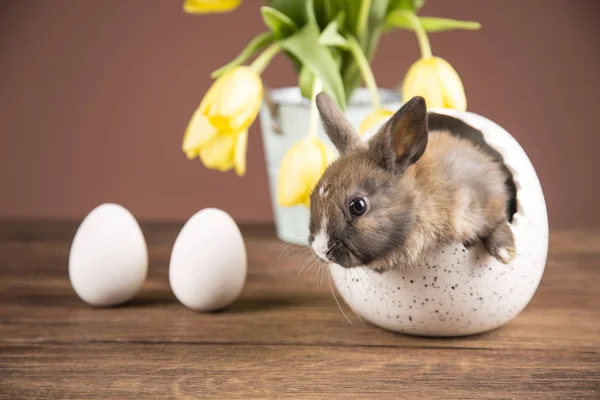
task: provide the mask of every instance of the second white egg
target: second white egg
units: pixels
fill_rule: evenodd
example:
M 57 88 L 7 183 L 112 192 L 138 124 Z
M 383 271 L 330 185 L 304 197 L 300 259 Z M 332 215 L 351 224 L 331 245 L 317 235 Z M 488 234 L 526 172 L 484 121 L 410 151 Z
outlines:
M 214 311 L 225 307 L 234 301 L 242 291 L 246 279 L 247 267 L 246 251 L 242 235 L 235 221 L 224 211 L 212 207 L 198 212 L 188 220 L 177 237 L 171 255 L 169 273 L 171 288 L 179 301 L 189 308 L 200 311 Z

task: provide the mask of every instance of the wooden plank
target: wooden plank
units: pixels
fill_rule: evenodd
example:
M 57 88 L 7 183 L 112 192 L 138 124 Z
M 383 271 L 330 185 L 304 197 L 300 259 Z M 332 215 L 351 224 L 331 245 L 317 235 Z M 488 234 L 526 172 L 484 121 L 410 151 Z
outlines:
M 245 233 L 249 257 L 249 275 L 244 294 L 233 306 L 222 312 L 210 314 L 194 313 L 178 303 L 168 286 L 168 264 L 170 245 L 174 240 L 176 229 L 145 228 L 150 243 L 151 262 L 149 278 L 143 290 L 133 302 L 123 307 L 107 309 L 93 309 L 81 302 L 74 294 L 67 279 L 67 261 L 70 235 L 62 234 L 62 240 L 56 240 L 51 230 L 46 233 L 55 240 L 47 240 L 38 233 L 19 235 L 21 240 L 1 242 L 3 278 L 0 284 L 0 337 L 9 342 L 57 342 L 88 340 L 112 340 L 210 342 L 272 343 L 373 344 L 392 346 L 432 346 L 468 347 L 554 349 L 558 344 L 564 348 L 600 350 L 600 295 L 595 285 L 600 279 L 600 252 L 595 244 L 600 242 L 600 235 L 576 256 L 563 256 L 561 252 L 551 252 L 546 273 L 539 290 L 530 306 L 508 325 L 493 332 L 468 338 L 450 339 L 425 339 L 399 335 L 374 328 L 352 316 L 346 308 L 354 325 L 349 325 L 337 307 L 327 282 L 320 284 L 315 270 L 297 274 L 308 256 L 296 249 L 281 253 L 285 247 L 265 230 L 251 228 Z M 554 234 L 554 242 L 567 242 L 570 236 Z M 123 325 L 125 321 L 135 321 L 135 324 Z
M 272 227 L 243 227 L 249 262 L 248 281 L 241 298 L 223 312 L 205 314 L 192 312 L 177 302 L 168 286 L 169 251 L 182 224 L 151 223 L 142 225 L 150 250 L 150 270 L 146 285 L 134 301 L 121 307 L 95 310 L 79 300 L 69 285 L 67 268 L 68 252 L 77 225 L 70 222 L 0 221 L 0 397 L 97 398 L 191 398 L 224 394 L 228 397 L 270 397 L 286 393 L 293 398 L 333 397 L 362 398 L 381 394 L 393 398 L 599 398 L 600 338 L 600 232 L 569 231 L 552 233 L 548 266 L 537 295 L 523 313 L 506 326 L 486 334 L 454 339 L 419 338 L 387 332 L 360 321 L 346 309 L 353 322 L 350 326 L 337 307 L 326 279 L 320 284 L 317 268 L 297 274 L 314 259 L 306 249 L 283 245 L 274 238 Z
M 89 343 L 76 345 L 5 345 L 0 348 L 0 396 L 13 399 L 33 397 L 91 399 L 158 398 L 269 398 L 273 397 L 306 398 L 401 398 L 452 399 L 467 398 L 490 399 L 597 399 L 600 392 L 600 372 L 597 367 L 597 358 L 591 353 L 520 351 L 517 359 L 511 351 L 476 349 L 444 349 L 377 347 L 262 345 L 255 346 L 233 345 L 105 343 Z
M 40 293 L 34 293 L 30 282 L 26 283 L 7 279 L 0 288 L 0 338 L 7 342 L 75 342 L 89 340 L 116 340 L 194 342 L 280 343 L 365 345 L 372 344 L 403 347 L 416 346 L 487 348 L 522 348 L 552 350 L 558 346 L 563 349 L 582 349 L 588 351 L 598 351 L 600 347 L 600 308 L 566 308 L 559 304 L 544 306 L 543 301 L 560 295 L 560 290 L 541 296 L 518 317 L 506 326 L 488 333 L 467 338 L 445 339 L 421 338 L 401 335 L 375 328 L 354 318 L 352 326 L 342 316 L 330 294 L 322 290 L 320 294 L 288 290 L 285 286 L 251 285 L 240 300 L 223 312 L 208 314 L 194 313 L 179 304 L 166 287 L 148 288 L 145 294 L 127 306 L 108 309 L 95 309 L 82 304 L 62 282 L 51 281 L 38 286 Z M 586 297 L 571 294 L 571 299 L 592 304 Z

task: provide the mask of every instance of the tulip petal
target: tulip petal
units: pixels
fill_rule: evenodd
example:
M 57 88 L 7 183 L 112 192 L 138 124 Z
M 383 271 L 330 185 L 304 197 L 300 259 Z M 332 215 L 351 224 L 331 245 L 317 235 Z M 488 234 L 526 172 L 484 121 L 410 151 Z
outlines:
M 231 11 L 239 6 L 242 0 L 185 0 L 183 7 L 185 12 L 195 14 L 219 13 Z
M 359 133 L 361 136 L 382 122 L 382 121 L 387 119 L 395 113 L 395 112 L 383 109 L 379 109 L 374 111 L 365 118 L 362 122 L 359 127 Z
M 437 69 L 439 79 L 443 88 L 442 92 L 444 99 L 445 107 L 455 109 L 462 111 L 465 111 L 467 106 L 465 92 L 461 79 L 456 71 L 448 62 L 441 58 L 436 57 Z
M 183 148 L 190 159 L 199 155 L 203 163 L 209 168 L 225 171 L 235 167 L 236 173 L 241 176 L 245 174 L 246 167 L 247 129 L 254 121 L 261 107 L 263 92 L 261 77 L 252 69 L 246 66 L 240 66 L 232 69 L 219 76 L 207 91 L 191 121 L 185 135 Z
M 235 171 L 238 176 L 244 176 L 246 171 L 246 157 L 247 149 L 248 131 L 246 130 L 240 133 L 237 138 L 234 151 L 234 163 Z
M 248 95 L 249 100 L 248 101 L 245 108 L 240 110 L 237 114 L 233 114 L 229 117 L 228 126 L 232 129 L 239 129 L 244 130 L 249 128 L 255 120 L 260 110 L 262 104 L 263 94 L 262 90 L 262 86 L 260 86 L 260 90 Z
M 209 119 L 214 126 L 221 130 L 234 131 L 239 131 L 247 129 L 255 119 L 261 106 L 263 94 L 262 80 L 256 72 L 247 66 L 242 66 L 233 69 L 220 76 L 213 84 L 205 96 L 201 103 L 200 108 Z
M 230 77 L 227 81 L 223 88 L 222 95 L 225 98 L 211 112 L 225 116 L 231 116 L 237 114 L 248 107 L 249 100 L 253 100 L 257 96 L 262 97 L 262 82 L 260 77 L 252 68 L 245 66 L 234 68 Z
M 293 145 L 284 156 L 280 166 L 278 184 L 278 203 L 282 206 L 309 205 L 310 199 L 310 193 L 319 180 L 328 164 L 335 158 L 335 154 L 319 139 L 315 137 L 307 137 Z
M 278 203 L 282 206 L 288 207 L 303 203 L 306 195 L 306 188 L 302 181 L 300 176 L 302 169 L 307 166 L 303 161 L 304 140 L 293 145 L 285 154 L 280 164 L 278 182 Z
M 445 108 L 444 100 L 442 92 L 442 87 L 439 79 L 439 75 L 436 69 L 436 61 L 432 58 L 420 59 L 411 66 L 405 78 L 402 88 L 403 96 L 406 102 L 414 96 L 420 96 L 426 99 L 427 107 L 434 108 Z
M 307 208 L 310 208 L 310 197 L 308 194 L 301 203 L 303 205 Z
M 301 179 L 304 184 L 306 193 L 309 194 L 318 182 L 324 171 L 327 166 L 327 150 L 323 142 L 315 137 L 309 137 L 306 143 L 304 153 L 304 162 L 305 164 Z
M 205 116 L 197 109 L 192 116 L 184 134 L 182 149 L 189 159 L 194 159 L 199 155 L 200 148 L 212 140 L 217 134 L 217 129 L 213 127 Z
M 199 156 L 205 167 L 222 171 L 229 171 L 234 165 L 234 149 L 236 136 L 231 134 L 219 134 L 211 141 L 200 149 Z

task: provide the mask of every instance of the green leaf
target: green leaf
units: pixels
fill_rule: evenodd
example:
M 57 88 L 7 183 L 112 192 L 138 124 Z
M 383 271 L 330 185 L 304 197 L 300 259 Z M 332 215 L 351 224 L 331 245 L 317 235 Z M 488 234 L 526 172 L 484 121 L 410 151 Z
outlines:
M 424 4 L 424 0 L 390 0 L 389 2 L 388 13 L 395 10 L 400 9 L 408 10 L 413 12 L 417 12 Z
M 320 43 L 326 46 L 334 47 L 338 47 L 346 49 L 348 48 L 348 43 L 346 39 L 339 33 L 340 27 L 343 23 L 344 17 L 344 13 L 342 10 L 334 20 L 330 22 L 320 35 L 319 40 Z
M 398 9 L 390 13 L 389 13 L 385 21 L 384 28 L 387 30 L 395 28 L 401 28 L 410 30 L 414 30 L 414 20 L 413 22 L 414 14 L 410 11 L 402 9 Z
M 370 61 L 375 51 L 375 49 L 382 31 L 382 26 L 385 20 L 387 13 L 386 11 L 389 4 L 388 0 L 374 0 L 371 9 L 369 17 L 369 24 L 368 28 L 369 40 L 366 44 L 368 46 L 364 49 Z
M 302 96 L 308 99 L 312 98 L 313 93 L 312 92 L 315 76 L 307 67 L 303 66 L 300 71 L 298 79 L 298 83 Z
M 345 0 L 342 6 L 346 16 L 346 24 L 347 30 L 354 35 L 357 34 L 356 30 L 358 23 L 359 16 L 362 0 Z
M 346 18 L 345 19 L 346 14 L 344 9 L 346 0 L 314 0 L 323 2 L 323 13 L 324 25 L 326 25 L 331 21 L 337 18 L 341 12 L 344 14 L 344 20 L 340 22 L 339 30 L 342 31 L 346 28 L 345 22 Z M 316 7 L 316 11 L 320 8 Z
M 336 10 L 336 5 L 334 1 L 324 0 L 319 1 L 322 3 L 323 19 L 326 21 L 330 21 L 334 19 L 334 18 L 337 14 L 339 10 Z
M 457 29 L 473 30 L 477 30 L 481 28 L 481 26 L 478 22 L 470 21 L 464 21 L 432 17 L 418 17 L 425 31 L 430 32 L 440 32 Z M 412 12 L 405 10 L 399 9 L 392 12 L 387 16 L 384 27 L 387 30 L 395 28 L 401 28 L 413 31 L 415 30 L 413 16 Z
M 313 24 L 318 26 L 317 18 L 316 18 L 314 6 L 314 1 L 312 0 L 305 0 L 306 2 L 306 13 L 308 21 L 309 24 Z
M 377 93 L 377 87 L 375 79 L 368 60 L 361 47 L 358 41 L 353 36 L 349 35 L 348 39 L 348 43 L 350 47 L 351 52 L 360 71 L 364 82 L 366 86 L 371 93 L 373 99 L 373 103 L 375 108 L 379 108 L 379 97 Z
M 248 59 L 274 41 L 274 35 L 269 32 L 265 32 L 255 37 L 242 51 L 235 59 L 211 73 L 211 76 L 213 79 L 221 75 L 231 69 L 243 63 Z
M 330 50 L 335 61 L 338 69 L 339 70 L 341 66 L 342 62 L 342 55 L 340 50 L 333 48 Z
M 344 49 L 348 49 L 348 45 L 347 40 L 336 32 L 334 32 L 324 36 L 320 36 L 319 43 L 329 47 L 338 47 Z
M 347 52 L 343 55 L 342 68 L 342 77 L 347 100 L 351 97 L 352 93 L 361 82 L 361 77 L 360 72 L 352 54 Z M 343 7 L 346 17 L 346 32 L 356 36 L 358 34 L 357 29 L 361 11 L 363 0 L 345 0 L 343 3 Z M 366 49 L 367 43 L 361 39 L 361 43 Z
M 323 30 L 333 18 L 337 13 L 332 13 L 335 5 L 334 5 L 332 0 L 312 0 L 313 4 L 313 8 L 315 16 L 316 21 L 320 29 Z
M 369 17 L 369 30 L 372 31 L 376 30 L 385 19 L 389 5 L 389 0 L 374 0 L 371 6 L 371 9 Z
M 465 21 L 442 18 L 430 17 L 421 17 L 419 18 L 424 29 L 428 32 L 440 32 L 458 29 L 469 30 L 477 30 L 481 28 L 481 24 L 477 22 L 473 21 Z
M 298 29 L 297 25 L 287 16 L 279 11 L 273 8 L 266 6 L 261 7 L 261 11 L 264 23 L 268 26 L 273 33 L 276 39 L 280 39 L 286 37 L 290 35 Z
M 307 21 L 306 8 L 306 0 L 272 0 L 270 6 L 274 9 L 285 15 L 295 23 L 299 28 L 305 25 Z
M 329 50 L 323 45 L 318 42 L 320 32 L 318 28 L 315 24 L 308 24 L 300 30 L 280 42 L 281 46 L 299 60 L 303 66 L 307 68 L 322 81 L 325 89 L 336 101 L 341 109 L 345 109 L 345 100 L 344 87 L 336 61 Z
M 368 38 L 359 41 L 364 52 L 370 62 L 374 56 L 382 31 L 382 26 L 385 19 L 389 4 L 388 0 L 372 0 L 368 23 Z M 360 85 L 362 78 L 360 71 L 356 62 L 351 54 L 345 53 L 343 63 L 342 74 L 346 96 L 348 100 L 356 88 Z
M 361 43 L 366 44 L 367 40 L 369 20 L 369 16 L 371 9 L 371 0 L 361 0 L 360 8 L 358 12 L 358 16 L 356 26 L 356 32 L 355 36 L 358 38 Z
M 302 67 L 299 73 L 298 85 L 301 91 L 301 95 L 307 99 L 312 99 L 316 93 L 313 93 L 315 80 L 315 76 L 307 67 Z M 341 62 L 341 52 L 334 49 L 331 49 L 332 55 L 339 69 Z

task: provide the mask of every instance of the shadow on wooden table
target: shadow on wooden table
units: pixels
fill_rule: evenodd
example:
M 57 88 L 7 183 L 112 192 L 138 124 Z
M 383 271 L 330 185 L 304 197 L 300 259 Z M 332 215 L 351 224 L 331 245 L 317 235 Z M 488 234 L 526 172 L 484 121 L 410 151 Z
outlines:
M 276 309 L 291 308 L 313 304 L 319 300 L 313 297 L 307 296 L 289 295 L 291 296 L 275 296 L 253 297 L 243 297 L 239 299 L 230 306 L 218 312 L 233 314 L 261 312 L 263 311 Z
M 304 307 L 312 305 L 318 305 L 324 299 L 290 293 L 289 295 L 280 293 L 278 294 L 266 294 L 263 296 L 241 296 L 230 305 L 222 309 L 211 312 L 212 314 L 216 313 L 223 314 L 235 314 L 256 313 L 270 310 L 300 307 Z M 152 291 L 145 291 L 127 303 L 116 307 L 137 308 L 144 308 L 177 304 L 179 307 L 186 308 L 183 304 L 179 303 L 175 296 L 169 290 L 156 290 Z

